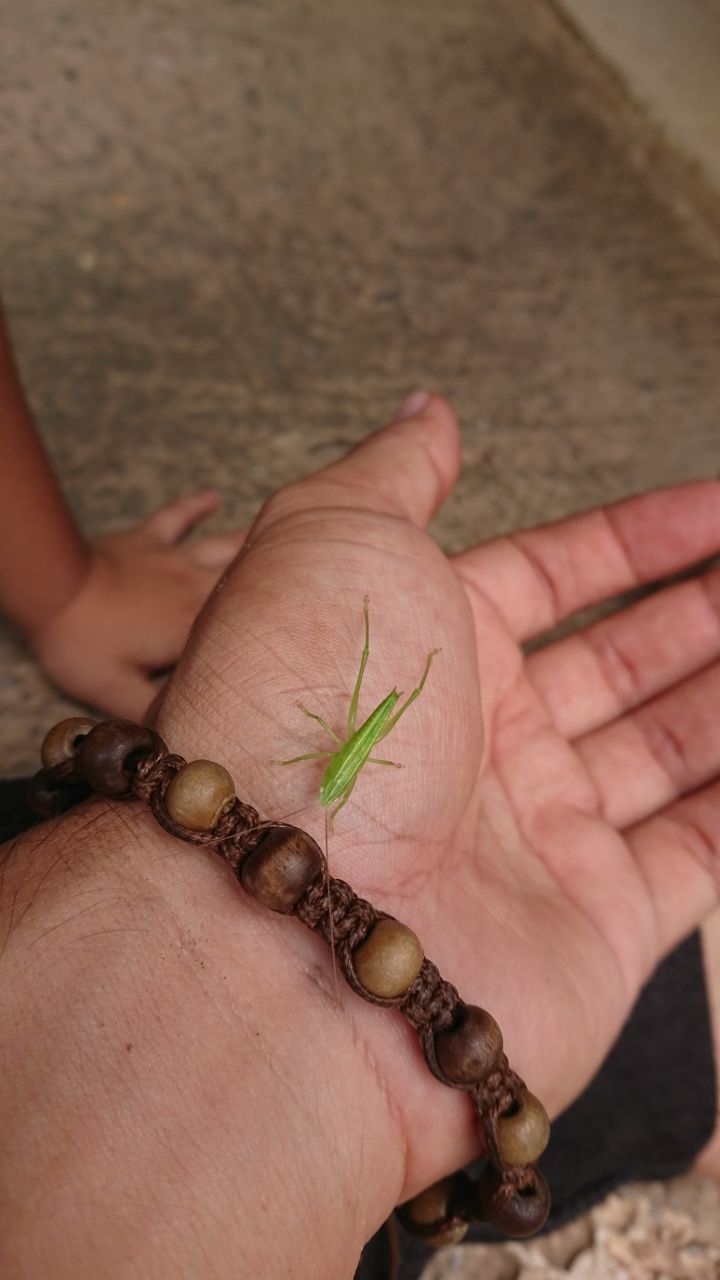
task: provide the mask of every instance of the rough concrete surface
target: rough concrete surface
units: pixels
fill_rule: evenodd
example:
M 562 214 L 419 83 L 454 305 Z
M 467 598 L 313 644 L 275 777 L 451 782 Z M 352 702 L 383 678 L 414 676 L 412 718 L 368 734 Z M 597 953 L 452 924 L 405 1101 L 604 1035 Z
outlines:
M 245 523 L 273 488 L 330 460 L 384 419 L 408 389 L 430 385 L 452 398 L 462 421 L 467 465 L 457 490 L 435 525 L 447 549 L 660 483 L 718 472 L 720 258 L 710 240 L 678 214 L 677 192 L 662 198 L 661 160 L 551 6 L 532 0 L 459 0 L 440 6 L 430 0 L 209 0 L 197 7 L 177 1 L 25 0 L 4 18 L 0 119 L 2 287 L 28 391 L 73 507 L 86 531 L 102 532 L 197 483 L 218 484 L 227 496 L 219 527 Z M 673 1234 L 680 1213 L 689 1241 L 667 1266 L 634 1257 L 631 1228 L 606 1227 L 598 1209 L 573 1276 L 717 1275 L 717 1242 L 702 1239 L 714 1187 L 680 1183 L 681 1211 L 658 1188 L 625 1197 L 645 1233 Z M 0 767 L 5 775 L 33 768 L 42 730 L 72 707 L 45 680 L 14 637 L 0 636 Z M 432 1265 L 434 1277 L 479 1275 L 471 1256 L 452 1251 Z M 524 1280 L 557 1273 L 516 1247 Z M 610 1235 L 626 1252 L 607 1252 Z

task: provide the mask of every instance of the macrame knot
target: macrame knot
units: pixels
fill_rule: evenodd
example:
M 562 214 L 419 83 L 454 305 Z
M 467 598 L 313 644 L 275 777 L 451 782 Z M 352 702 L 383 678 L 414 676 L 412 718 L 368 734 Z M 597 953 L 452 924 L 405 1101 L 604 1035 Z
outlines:
M 142 800 L 149 800 L 156 791 L 160 790 L 163 794 L 173 776 L 187 763 L 182 756 L 165 751 L 157 750 L 140 758 L 134 770 L 129 790 L 131 797 Z
M 438 1031 L 450 1026 L 460 998 L 456 988 L 449 982 L 442 978 L 436 966 L 426 958 L 417 977 L 408 990 L 401 1005 L 402 1011 L 416 1030 L 421 1031 L 426 1028 Z

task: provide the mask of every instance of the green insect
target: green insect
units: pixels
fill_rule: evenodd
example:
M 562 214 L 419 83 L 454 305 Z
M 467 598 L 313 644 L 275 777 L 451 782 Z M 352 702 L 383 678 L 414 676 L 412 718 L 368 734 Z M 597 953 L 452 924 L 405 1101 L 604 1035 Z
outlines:
M 286 765 L 314 759 L 329 759 L 322 777 L 319 795 L 321 805 L 326 807 L 336 804 L 329 816 L 330 827 L 337 814 L 350 798 L 360 771 L 367 762 L 398 768 L 403 766 L 392 761 L 371 756 L 372 749 L 388 735 L 408 708 L 421 694 L 425 685 L 433 658 L 440 650 L 434 649 L 429 653 L 420 682 L 396 712 L 395 708 L 402 695 L 394 688 L 379 704 L 360 727 L 356 728 L 359 698 L 365 670 L 369 656 L 369 602 L 366 596 L 363 606 L 365 637 L 358 673 L 348 713 L 347 738 L 344 742 L 319 715 L 310 711 L 301 703 L 300 709 L 323 728 L 339 746 L 335 752 L 323 751 L 308 753 L 274 763 Z

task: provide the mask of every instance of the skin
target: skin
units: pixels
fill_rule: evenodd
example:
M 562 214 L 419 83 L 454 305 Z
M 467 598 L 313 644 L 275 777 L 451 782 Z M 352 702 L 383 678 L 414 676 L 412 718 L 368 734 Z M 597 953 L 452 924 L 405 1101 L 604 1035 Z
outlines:
M 444 651 L 420 702 L 395 730 L 405 770 L 363 770 L 332 844 L 332 871 L 416 930 L 428 954 L 468 1000 L 485 1005 L 500 1021 L 511 1062 L 554 1114 L 585 1087 L 660 958 L 702 920 L 716 929 L 720 835 L 720 729 L 715 711 L 720 683 L 720 576 L 717 569 L 666 587 L 588 629 L 525 657 L 521 644 L 581 607 L 691 565 L 720 549 L 720 482 L 682 486 L 491 542 L 448 560 L 424 529 L 452 488 L 460 463 L 459 436 L 451 408 L 434 396 L 333 466 L 275 495 L 260 513 L 241 555 L 194 630 L 155 717 L 165 739 L 188 758 L 209 757 L 230 768 L 242 796 L 278 817 L 317 795 L 318 763 L 283 771 L 268 767 L 298 694 L 341 717 L 357 652 L 357 605 L 367 591 L 381 620 L 367 674 L 369 704 L 379 701 L 396 677 L 399 652 L 415 670 L 431 637 Z M 142 806 L 98 803 L 20 840 L 4 863 L 0 911 L 1 1132 L 0 1249 L 3 1276 L 110 1277 L 350 1277 L 363 1243 L 396 1203 L 465 1162 L 477 1150 L 466 1099 L 431 1079 L 403 1020 L 333 988 L 328 950 L 296 921 L 270 914 L 239 893 L 221 864 L 162 833 Z
M 198 490 L 164 504 L 136 526 L 88 542 L 78 528 L 55 477 L 20 384 L 4 319 L 0 310 L 0 547 L 0 611 L 20 629 L 51 679 L 73 697 L 108 713 L 141 719 L 156 691 L 150 674 L 175 664 L 195 617 L 221 573 L 240 548 L 242 534 L 222 534 L 184 544 L 184 538 L 192 528 L 217 510 L 222 499 L 215 489 Z

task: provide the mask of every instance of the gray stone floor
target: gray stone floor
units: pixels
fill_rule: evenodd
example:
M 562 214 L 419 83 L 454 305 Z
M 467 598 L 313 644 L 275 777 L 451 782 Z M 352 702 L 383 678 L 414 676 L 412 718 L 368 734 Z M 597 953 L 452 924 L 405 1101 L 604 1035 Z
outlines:
M 720 262 L 659 197 L 635 155 L 641 151 L 626 114 L 609 110 L 606 89 L 551 8 L 531 0 L 396 3 L 311 0 L 210 0 L 198 9 L 174 0 L 119 6 L 108 0 L 25 0 L 5 25 L 0 141 L 3 183 L 0 278 L 31 399 L 76 512 L 87 531 L 104 531 L 195 482 L 218 484 L 226 491 L 225 523 L 246 522 L 272 488 L 327 461 L 382 420 L 405 390 L 424 384 L 445 392 L 457 406 L 464 429 L 467 469 L 436 526 L 448 548 L 648 486 L 718 471 Z M 40 727 L 63 706 L 9 637 L 0 639 L 0 768 L 31 764 Z
M 679 214 L 675 192 L 663 192 L 661 156 L 609 78 L 594 70 L 550 5 L 532 0 L 458 0 L 440 7 L 431 0 L 208 0 L 194 8 L 177 0 L 118 5 L 109 0 L 23 0 L 4 23 L 0 117 L 0 278 L 29 394 L 74 508 L 87 532 L 102 532 L 197 483 L 219 484 L 227 496 L 219 527 L 245 523 L 273 488 L 328 461 L 382 420 L 408 389 L 431 385 L 454 400 L 463 425 L 467 466 L 456 493 L 437 522 L 437 535 L 448 549 L 649 486 L 719 471 L 720 258 L 712 242 Z M 5 774 L 33 767 L 42 730 L 70 706 L 43 678 L 11 634 L 0 634 L 0 768 Z

